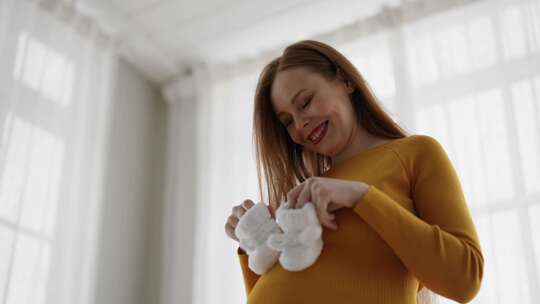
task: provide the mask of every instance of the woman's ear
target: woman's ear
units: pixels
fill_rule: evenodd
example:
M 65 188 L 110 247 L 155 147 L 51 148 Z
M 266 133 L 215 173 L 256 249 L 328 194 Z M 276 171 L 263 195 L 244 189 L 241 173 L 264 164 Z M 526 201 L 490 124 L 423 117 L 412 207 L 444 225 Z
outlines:
M 346 90 L 348 94 L 351 94 L 355 89 L 351 81 L 347 80 L 344 76 L 340 69 L 338 69 L 338 74 L 337 72 L 338 77 L 345 85 Z
M 353 93 L 355 89 L 351 82 L 350 81 L 346 81 L 345 83 L 346 89 L 348 94 L 352 94 Z

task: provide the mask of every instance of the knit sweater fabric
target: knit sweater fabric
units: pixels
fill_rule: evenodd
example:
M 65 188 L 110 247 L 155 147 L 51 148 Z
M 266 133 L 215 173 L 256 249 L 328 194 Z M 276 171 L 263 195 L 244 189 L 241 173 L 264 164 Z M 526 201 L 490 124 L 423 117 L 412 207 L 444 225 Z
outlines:
M 248 304 L 307 303 L 392 303 L 415 304 L 417 293 L 424 285 L 435 293 L 462 303 L 470 301 L 479 291 L 483 275 L 484 261 L 478 236 L 474 226 L 457 173 L 441 144 L 434 138 L 427 135 L 410 135 L 369 148 L 334 166 L 321 176 L 325 177 L 363 182 L 369 185 L 368 190 L 356 204 L 354 208 L 343 208 L 334 212 L 338 230 L 324 228 L 322 236 L 324 247 L 317 261 L 307 269 L 297 272 L 286 271 L 278 262 L 260 277 L 248 268 L 248 256 L 239 248 L 237 252 L 243 276 Z

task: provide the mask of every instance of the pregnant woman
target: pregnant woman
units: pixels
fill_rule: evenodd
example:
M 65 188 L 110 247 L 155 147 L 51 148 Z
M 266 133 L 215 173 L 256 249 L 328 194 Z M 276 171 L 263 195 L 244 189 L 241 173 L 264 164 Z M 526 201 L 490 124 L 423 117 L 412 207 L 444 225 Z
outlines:
M 255 96 L 254 127 L 260 190 L 266 185 L 269 201 L 268 208 L 273 216 L 281 204 L 297 209 L 310 202 L 314 205 L 322 228 L 323 249 L 315 262 L 303 271 L 288 271 L 278 261 L 263 274 L 258 274 L 249 269 L 247 252 L 238 247 L 239 259 L 249 304 L 306 303 L 394 303 L 413 304 L 419 301 L 418 293 L 423 287 L 460 303 L 470 302 L 480 290 L 484 261 L 478 236 L 468 208 L 457 173 L 442 146 L 435 138 L 421 134 L 407 135 L 381 107 L 358 71 L 343 55 L 329 45 L 311 40 L 304 40 L 288 46 L 280 56 L 267 64 L 260 75 Z M 233 208 L 224 228 L 231 239 L 238 240 L 235 229 L 240 219 L 254 204 L 250 199 Z

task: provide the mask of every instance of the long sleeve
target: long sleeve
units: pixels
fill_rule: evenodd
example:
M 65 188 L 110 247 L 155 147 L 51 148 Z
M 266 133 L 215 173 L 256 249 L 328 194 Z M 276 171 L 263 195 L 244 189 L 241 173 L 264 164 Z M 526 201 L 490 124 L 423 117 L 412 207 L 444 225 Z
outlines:
M 260 276 L 252 271 L 248 266 L 248 255 L 240 248 L 238 248 L 237 252 L 239 259 L 243 277 L 246 294 L 247 297 L 256 283 Z
M 446 297 L 462 303 L 470 301 L 479 291 L 483 274 L 484 261 L 478 237 L 456 172 L 443 148 L 434 138 L 427 136 L 418 136 L 416 143 L 414 156 L 398 155 L 400 161 L 410 178 L 412 199 L 418 216 L 407 210 L 378 188 L 372 185 L 356 205 L 353 210 L 389 245 L 404 264 L 418 279 L 424 286 Z

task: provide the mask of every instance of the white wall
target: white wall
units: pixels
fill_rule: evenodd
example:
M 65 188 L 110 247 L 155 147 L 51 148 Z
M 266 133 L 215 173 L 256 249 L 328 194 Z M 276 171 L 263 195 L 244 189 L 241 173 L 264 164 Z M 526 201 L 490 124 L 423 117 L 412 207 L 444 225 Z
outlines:
M 106 168 L 105 193 L 101 231 L 101 242 L 99 250 L 99 264 L 97 272 L 96 303 L 109 304 L 159 303 L 161 240 L 162 192 L 165 145 L 166 107 L 158 90 L 147 82 L 134 68 L 121 59 L 118 65 L 114 87 L 109 149 Z
M 180 77 L 162 89 L 167 102 L 167 120 L 168 124 L 167 151 L 167 168 L 165 173 L 166 185 L 164 190 L 163 221 L 163 263 L 161 287 L 161 304 L 194 303 L 193 295 L 194 283 L 197 272 L 194 266 L 194 257 L 198 254 L 194 247 L 203 240 L 196 241 L 194 237 L 197 229 L 197 225 L 202 223 L 197 217 L 197 195 L 198 179 L 204 177 L 198 176 L 196 168 L 201 160 L 200 156 L 203 152 L 197 150 L 197 144 L 201 139 L 198 127 L 197 114 L 202 103 L 197 95 L 196 82 L 193 76 Z

